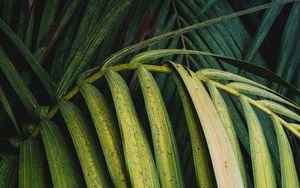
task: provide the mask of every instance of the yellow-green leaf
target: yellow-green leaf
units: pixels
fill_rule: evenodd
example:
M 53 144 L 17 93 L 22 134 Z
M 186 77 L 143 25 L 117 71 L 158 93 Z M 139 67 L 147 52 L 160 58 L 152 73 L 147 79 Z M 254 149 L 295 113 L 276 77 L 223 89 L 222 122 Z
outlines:
M 172 66 L 175 70 L 178 75 L 182 80 L 194 104 L 196 111 L 201 123 L 204 134 L 206 139 L 215 173 L 217 183 L 218 187 L 244 187 L 243 181 L 239 167 L 238 162 L 234 154 L 233 149 L 225 129 L 219 116 L 209 96 L 202 83 L 198 79 L 195 73 L 180 65 L 179 64 L 171 63 Z
M 139 120 L 134 106 L 130 95 L 128 87 L 122 77 L 117 73 L 111 70 L 107 70 L 105 76 L 108 82 L 112 95 L 118 119 L 120 129 L 121 133 L 123 147 L 127 169 L 128 170 L 132 186 L 136 188 L 142 188 L 159 187 L 159 180 L 156 168 L 151 150 L 147 139 L 141 124 Z
M 55 187 L 82 187 L 84 183 L 83 178 L 81 178 L 81 169 L 77 169 L 76 166 L 75 161 L 73 157 L 70 149 L 67 144 L 63 134 L 57 125 L 50 121 L 45 120 L 40 123 L 41 129 L 41 134 L 45 150 L 50 171 L 53 185 Z
M 235 156 L 238 161 L 243 180 L 245 187 L 249 187 L 247 185 L 247 176 L 245 168 L 244 163 L 239 144 L 238 139 L 236 135 L 233 123 L 229 112 L 226 104 L 221 94 L 215 86 L 208 81 L 206 84 L 208 88 L 213 102 L 220 117 L 222 121 L 229 138 L 232 145 Z
M 254 95 L 263 97 L 278 101 L 291 106 L 295 108 L 300 109 L 300 108 L 289 101 L 271 92 L 261 88 L 247 84 L 243 83 L 232 82 L 232 83 L 225 85 L 228 87 L 237 91 L 241 93 L 246 94 Z
M 299 188 L 299 182 L 295 165 L 292 150 L 287 137 L 282 126 L 281 125 L 277 117 L 276 116 L 272 116 L 271 118 L 273 122 L 275 128 L 277 139 L 278 146 L 279 150 L 280 159 L 280 163 L 282 188 Z
M 253 109 L 244 96 L 240 96 L 240 100 L 243 108 L 247 123 L 249 132 L 250 145 L 252 165 L 253 170 L 254 184 L 256 188 L 276 188 L 276 182 L 273 168 L 272 161 L 267 144 L 261 125 Z
M 260 104 L 264 106 L 270 110 L 275 113 L 279 113 L 278 114 L 286 116 L 295 120 L 299 122 L 300 122 L 300 115 L 299 115 L 296 113 L 292 111 L 286 107 L 275 102 L 267 100 L 259 100 L 261 101 L 256 101 Z
M 158 171 L 160 178 L 160 182 L 162 187 L 184 187 L 184 184 L 181 170 L 180 163 L 177 146 L 175 141 L 174 134 L 171 123 L 169 118 L 168 113 L 158 87 L 153 77 L 150 72 L 141 66 L 138 69 L 138 74 L 146 107 L 152 134 L 156 163 Z
M 73 103 L 65 101 L 61 101 L 59 105 L 60 110 L 64 118 L 71 136 L 73 142 L 80 162 L 86 183 L 88 187 L 101 187 L 105 188 L 109 186 L 109 181 L 104 170 L 105 169 L 100 158 L 99 151 L 97 148 L 97 143 L 93 138 L 89 129 L 79 109 Z
M 215 183 L 213 169 L 210 163 L 210 158 L 209 153 L 205 139 L 204 134 L 195 109 L 192 102 L 187 90 L 184 87 L 183 83 L 179 81 L 179 80 L 175 75 L 174 77 L 182 102 L 184 110 L 190 136 L 192 148 L 194 165 L 196 175 L 197 183 L 199 187 L 203 187 L 212 188 L 216 186 Z
M 102 149 L 111 178 L 115 187 L 128 187 L 128 183 L 126 177 L 126 170 L 124 158 L 121 143 L 118 136 L 117 131 L 118 126 L 114 119 L 110 110 L 104 98 L 100 92 L 97 88 L 89 84 L 83 84 L 80 89 L 83 96 L 88 107 L 94 123 L 98 136 Z
M 196 74 L 201 77 L 203 77 L 214 80 L 222 80 L 240 82 L 245 83 L 259 87 L 263 88 L 264 89 L 269 89 L 263 85 L 260 84 L 256 82 L 246 78 L 233 73 L 221 70 L 215 69 L 202 69 L 198 71 L 197 72 Z

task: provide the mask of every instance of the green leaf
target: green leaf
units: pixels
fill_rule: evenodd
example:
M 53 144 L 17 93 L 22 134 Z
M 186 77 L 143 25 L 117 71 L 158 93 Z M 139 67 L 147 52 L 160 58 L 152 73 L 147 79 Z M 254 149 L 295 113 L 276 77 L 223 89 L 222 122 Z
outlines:
M 12 111 L 11 107 L 7 98 L 0 84 L 0 101 L 2 104 L 4 109 L 9 117 L 19 136 L 19 138 L 22 134 L 20 130 L 19 126 Z
M 255 65 L 251 64 L 246 61 L 241 60 L 225 56 L 212 53 L 208 52 L 194 50 L 174 49 L 161 49 L 159 50 L 154 50 L 141 53 L 137 55 L 133 58 L 131 59 L 130 63 L 142 63 L 166 56 L 174 55 L 175 54 L 194 54 L 198 55 L 211 56 L 223 61 L 228 64 L 232 65 L 249 72 L 271 81 L 275 82 L 284 86 L 294 93 L 300 96 L 300 92 L 297 88 L 286 81 L 271 71 L 262 67 Z M 101 68 L 103 69 L 105 66 Z
M 72 59 L 77 50 L 79 49 L 82 44 L 82 43 L 86 38 L 88 34 L 93 27 L 95 25 L 96 25 L 99 20 L 99 15 L 103 14 L 103 10 L 102 10 L 105 5 L 105 1 L 101 0 L 90 0 L 92 1 L 88 1 L 86 7 L 82 16 L 80 19 L 80 21 L 74 40 L 72 37 L 72 48 L 70 48 L 68 54 L 68 58 L 65 60 L 68 62 Z M 110 40 L 111 42 L 111 37 Z
M 66 59 L 70 53 L 74 38 L 76 35 L 75 31 L 78 25 L 77 25 L 80 19 L 80 15 L 75 14 L 69 24 L 69 26 L 64 33 L 62 39 L 57 42 L 57 46 L 54 50 L 53 58 L 53 62 L 51 65 L 51 74 L 54 80 L 58 81 L 66 69 L 69 63 Z
M 22 188 L 28 188 L 37 187 L 41 188 L 46 187 L 46 182 L 44 170 L 44 163 L 42 153 L 42 151 L 37 140 L 32 139 L 28 139 L 23 142 L 20 146 L 20 151 L 19 172 L 19 187 Z
M 85 121 L 78 107 L 76 107 L 73 103 L 65 101 L 59 102 L 59 108 L 64 118 L 69 131 L 77 153 L 81 166 L 87 186 L 88 187 L 109 187 L 109 180 L 107 179 L 105 169 L 100 158 L 99 153 L 97 149 L 97 143 L 93 138 L 88 126 Z
M 197 70 L 197 75 L 201 77 L 204 77 L 208 79 L 214 80 L 231 81 L 239 82 L 249 84 L 254 86 L 259 87 L 263 89 L 270 90 L 270 89 L 263 85 L 251 80 L 233 73 L 221 70 L 215 69 L 202 69 L 198 71 Z
M 203 14 L 209 9 L 216 3 L 219 1 L 217 0 L 208 0 L 205 5 L 202 9 L 200 13 L 196 16 L 199 17 L 199 15 Z
M 244 187 L 243 181 L 237 160 L 234 154 L 233 149 L 225 129 L 219 116 L 208 94 L 203 85 L 197 78 L 196 74 L 180 65 L 173 63 L 171 63 L 179 78 L 181 78 L 194 104 L 196 111 L 201 123 L 204 134 L 206 139 L 214 169 L 216 179 L 218 187 Z
M 281 173 L 281 178 L 282 184 L 280 185 L 284 188 L 296 188 L 300 187 L 295 164 L 294 162 L 293 153 L 287 136 L 277 117 L 273 116 L 271 118 L 273 122 L 275 128 L 277 139 L 279 150 L 280 159 Z
M 160 182 L 162 187 L 184 187 L 184 186 L 177 147 L 171 123 L 169 118 L 168 113 L 158 87 L 153 77 L 150 72 L 141 66 L 140 66 L 137 71 L 142 90 L 149 120 L 151 129 L 154 148 L 157 168 L 160 178 Z
M 0 187 L 7 188 L 11 188 L 15 187 L 17 183 L 18 171 L 18 157 L 14 156 L 8 156 L 1 160 L 0 163 Z
M 50 97 L 54 100 L 55 96 L 54 98 L 55 85 L 50 75 L 49 74 L 39 63 L 28 49 L 18 37 L 0 17 L 0 28 L 7 36 L 12 42 L 15 46 L 20 52 L 23 56 L 34 72 L 38 77 L 46 89 Z M 1 54 L 3 50 L 1 46 L 0 48 Z
M 193 156 L 194 166 L 196 175 L 197 183 L 199 187 L 216 187 L 214 180 L 214 175 L 212 167 L 210 163 L 210 158 L 209 153 L 203 132 L 195 109 L 191 99 L 185 87 L 181 81 L 175 75 L 174 77 L 182 102 L 187 123 L 191 141 Z
M 115 53 L 105 60 L 103 68 L 104 69 L 115 64 L 121 59 L 125 56 L 133 52 L 137 51 L 150 45 L 161 41 L 162 40 L 168 39 L 188 32 L 197 29 L 228 20 L 234 18 L 244 15 L 270 8 L 272 5 L 272 3 L 268 3 L 263 5 L 247 9 L 230 14 L 211 19 L 185 27 L 184 28 L 169 32 L 165 34 L 154 37 L 143 41 L 133 45 L 127 47 Z M 297 0 L 284 0 L 279 2 L 280 5 L 296 1 Z
M 261 45 L 272 26 L 282 9 L 282 6 L 279 6 L 279 4 L 280 0 L 273 0 L 272 3 L 273 3 L 271 7 L 267 10 L 262 20 L 262 22 L 256 33 L 252 43 L 249 47 L 246 53 L 245 58 L 245 59 L 249 61 L 249 62 L 253 60 L 253 58 L 256 54 L 260 46 Z
M 12 86 L 18 96 L 23 104 L 25 106 L 29 113 L 34 114 L 34 109 L 39 106 L 35 98 L 31 92 L 25 84 L 14 66 L 8 58 L 3 49 L 0 46 L 0 67 L 2 71 Z
M 25 30 L 25 34 L 24 43 L 29 50 L 32 48 L 33 34 L 34 27 L 37 9 L 36 7 L 37 3 L 38 2 L 34 1 L 29 5 L 27 12 L 28 10 L 29 14 L 27 20 L 28 18 L 28 23 Z
M 271 158 L 265 137 L 261 127 L 261 125 L 253 109 L 243 95 L 242 97 L 241 95 L 240 100 L 243 108 L 247 123 L 249 132 L 250 145 L 251 151 L 251 156 L 253 172 L 254 182 L 254 187 L 260 188 L 271 187 L 276 188 L 276 182 L 272 162 Z
M 67 145 L 67 143 L 62 132 L 57 125 L 50 121 L 45 120 L 40 123 L 41 129 L 41 134 L 43 142 L 47 157 L 47 159 L 50 170 L 52 181 L 54 187 L 83 187 L 84 183 L 81 177 L 81 172 L 76 168 L 75 159 L 71 154 L 72 154 L 70 149 Z
M 298 20 L 300 15 L 300 11 L 299 10 L 300 6 L 300 2 L 295 2 L 291 10 L 284 30 L 282 39 L 280 52 L 278 65 L 276 68 L 276 72 L 279 76 L 283 76 L 284 74 L 285 69 L 289 67 L 290 60 L 295 52 L 296 47 L 298 40 L 294 40 L 298 35 L 300 27 L 300 24 Z
M 64 30 L 64 29 L 73 17 L 74 15 L 78 10 L 78 6 L 80 5 L 81 1 L 82 0 L 69 0 L 64 6 L 61 12 L 60 13 L 49 31 L 47 31 L 47 34 L 43 39 L 34 53 L 34 58 L 35 56 L 36 60 L 42 64 L 50 51 L 61 34 Z
M 297 109 L 299 109 L 299 107 L 289 101 L 288 101 L 281 97 L 264 89 L 259 88 L 251 85 L 242 83 L 233 82 L 226 85 L 226 86 L 237 91 L 241 93 L 246 94 L 254 95 L 263 97 L 278 101 L 291 106 Z
M 44 36 L 45 37 L 47 33 L 50 29 L 55 19 L 57 12 L 59 8 L 60 2 L 59 0 L 49 0 L 51 1 L 46 1 L 42 12 L 41 19 L 39 27 L 39 31 L 37 37 L 37 44 L 41 44 L 40 43 Z
M 266 100 L 259 100 L 261 101 L 256 101 L 260 104 L 261 104 L 266 107 L 270 110 L 275 113 L 279 113 L 278 114 L 286 116 L 295 120 L 299 122 L 300 122 L 300 115 L 299 115 L 291 110 L 284 106 L 279 104 L 272 101 Z
M 107 103 L 102 95 L 98 89 L 93 86 L 89 84 L 83 84 L 80 89 L 81 93 L 83 96 L 88 107 L 94 123 L 98 136 L 110 175 L 113 181 L 115 187 L 127 187 L 129 182 L 127 182 L 126 176 L 126 170 L 122 148 L 121 142 L 117 130 L 118 126 L 114 119 Z
M 132 58 L 130 62 L 131 63 L 143 63 L 157 59 L 162 57 L 180 54 L 194 54 L 207 56 L 211 56 L 226 61 L 226 60 L 230 62 L 231 61 L 236 61 L 241 63 L 245 63 L 242 61 L 233 59 L 233 58 L 228 57 L 220 55 L 215 54 L 208 52 L 194 50 L 176 49 L 161 49 L 157 50 L 153 50 L 145 52 L 140 53 Z
M 71 85 L 77 75 L 85 68 L 89 61 L 92 55 L 94 54 L 98 47 L 107 35 L 111 32 L 116 21 L 126 14 L 126 12 L 131 4 L 131 0 L 123 0 L 114 5 L 113 10 L 115 11 L 109 11 L 107 15 L 102 19 L 102 21 L 93 28 L 90 31 L 80 47 L 74 55 L 68 67 L 58 84 L 56 95 L 60 98 L 65 94 L 67 90 Z
M 150 146 L 146 137 L 145 133 L 139 120 L 130 95 L 128 87 L 125 82 L 119 74 L 111 70 L 107 70 L 105 76 L 109 85 L 112 95 L 118 119 L 121 134 L 124 153 L 127 169 L 128 170 L 132 186 L 137 188 L 144 187 L 159 187 L 159 179 Z

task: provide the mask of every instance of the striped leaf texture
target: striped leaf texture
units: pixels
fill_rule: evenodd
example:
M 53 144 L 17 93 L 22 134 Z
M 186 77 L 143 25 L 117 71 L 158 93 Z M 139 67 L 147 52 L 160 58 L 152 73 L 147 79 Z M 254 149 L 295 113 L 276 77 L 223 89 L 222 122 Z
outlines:
M 47 120 L 41 121 L 41 134 L 45 150 L 50 171 L 53 185 L 55 187 L 83 187 L 83 181 L 81 175 L 82 175 L 80 169 L 76 168 L 77 167 L 75 163 L 74 157 L 71 152 L 64 137 L 62 132 L 56 124 Z
M 299 187 L 299 178 L 298 178 L 296 170 L 293 156 L 292 151 L 285 132 L 280 123 L 280 122 L 277 117 L 273 116 L 272 119 L 276 132 L 276 136 L 278 137 L 278 141 L 277 139 L 280 155 L 281 173 L 282 183 L 282 187 Z
M 108 105 L 103 96 L 98 89 L 93 86 L 89 84 L 84 84 L 86 85 L 81 86 L 81 92 L 89 108 L 98 136 L 105 158 L 106 163 L 108 166 L 109 172 L 114 184 L 114 186 L 119 187 L 127 187 L 129 184 L 127 177 L 121 141 L 118 134 L 117 124 L 114 118 L 112 113 L 109 108 Z
M 154 161 L 154 158 L 150 146 L 138 117 L 130 95 L 128 87 L 122 77 L 117 73 L 113 71 L 109 70 L 106 73 L 106 78 L 110 87 L 115 106 L 121 133 L 123 147 L 126 164 L 128 170 L 131 183 L 132 187 L 155 187 L 159 186 L 159 180 L 158 175 Z
M 193 102 L 205 136 L 212 161 L 218 187 L 226 186 L 233 187 L 244 187 L 243 182 L 240 170 L 238 166 L 238 163 L 234 154 L 232 144 L 231 146 L 230 141 L 225 129 L 215 107 L 203 85 L 197 78 L 195 73 L 185 69 L 181 65 L 171 64 L 177 72 L 179 77 L 183 81 L 190 96 Z M 219 158 L 220 154 L 223 158 Z
M 276 187 L 275 175 L 274 174 L 272 162 L 267 144 L 261 128 L 261 125 L 253 109 L 247 101 L 242 97 L 241 96 L 241 101 L 245 114 L 248 126 L 249 132 L 250 143 L 252 160 L 253 169 L 254 183 L 255 187 Z
M 178 88 L 183 105 L 185 115 L 190 136 L 192 148 L 194 165 L 196 175 L 197 183 L 199 187 L 214 187 L 215 185 L 214 174 L 211 163 L 209 153 L 203 131 L 201 128 L 201 125 L 194 106 L 189 95 L 182 82 L 180 82 L 178 77 L 174 77 Z
M 154 79 L 149 71 L 144 68 L 138 68 L 138 73 L 139 79 L 144 97 L 146 107 L 151 129 L 155 153 L 156 163 L 157 166 L 161 184 L 162 187 L 182 187 L 184 186 L 182 174 L 181 169 L 179 165 L 179 157 L 177 148 L 171 123 L 163 100 L 158 87 Z
M 6 156 L 0 163 L 0 170 L 1 168 L 0 175 L 0 186 L 3 187 L 12 188 L 16 186 L 17 185 L 18 169 L 18 157 L 14 156 Z
M 75 187 L 166 188 L 202 187 L 239 188 L 266 187 L 298 188 L 300 173 L 300 47 L 300 0 L 294 0 L 183 0 L 63 0 L 24 1 L 16 0 L 0 0 L 0 188 L 12 187 L 39 188 L 45 187 L 64 188 Z
M 39 141 L 32 139 L 28 139 L 21 143 L 20 147 L 19 168 L 19 187 L 21 188 L 38 187 L 46 187 L 46 180 L 44 166 L 43 156 L 42 150 L 41 150 Z
M 88 126 L 83 117 L 78 107 L 70 102 L 64 101 L 60 103 L 60 110 L 66 122 L 68 129 L 70 133 L 79 159 L 86 183 L 87 187 L 105 187 L 109 186 L 109 181 L 104 170 L 103 164 L 98 154 L 97 147 L 95 140 L 92 136 Z

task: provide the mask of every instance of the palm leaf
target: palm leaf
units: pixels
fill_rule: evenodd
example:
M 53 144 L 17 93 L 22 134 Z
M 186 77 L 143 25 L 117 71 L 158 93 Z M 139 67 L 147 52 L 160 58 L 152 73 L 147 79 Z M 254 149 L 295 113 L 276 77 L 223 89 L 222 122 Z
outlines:
M 247 177 L 245 168 L 242 155 L 240 149 L 240 147 L 238 141 L 233 124 L 232 120 L 229 113 L 228 108 L 221 94 L 216 87 L 212 84 L 208 82 L 207 81 L 207 86 L 209 90 L 212 100 L 221 119 L 223 123 L 231 143 L 232 144 L 234 153 L 239 164 L 239 166 L 242 176 L 244 182 L 244 186 L 247 187 Z
M 81 176 L 81 172 L 76 167 L 74 158 L 71 154 L 70 149 L 67 145 L 66 140 L 63 136 L 62 132 L 57 125 L 50 121 L 45 120 L 41 122 L 41 134 L 43 142 L 47 157 L 48 164 L 50 169 L 53 185 L 55 187 L 78 187 L 83 185 Z
M 118 136 L 117 131 L 117 125 L 107 104 L 104 98 L 100 92 L 93 86 L 88 84 L 84 84 L 86 85 L 81 86 L 81 92 L 88 106 L 95 125 L 99 140 L 101 144 L 110 175 L 113 180 L 114 185 L 118 187 L 127 187 L 128 183 L 126 177 L 126 170 L 124 162 L 124 159 L 121 146 L 121 142 Z
M 6 34 L 18 49 L 24 57 L 37 76 L 38 76 L 41 81 L 46 89 L 50 97 L 52 97 L 53 100 L 54 98 L 54 89 L 55 85 L 49 74 L 38 62 L 31 53 L 22 42 L 16 35 L 2 19 L 0 17 L 0 27 L 2 31 Z M 2 48 L 1 51 L 3 51 Z
M 23 142 L 20 147 L 19 168 L 19 188 L 39 187 L 46 187 L 46 183 L 43 158 L 41 149 L 38 141 L 33 139 L 30 139 Z
M 18 124 L 12 111 L 11 107 L 7 98 L 0 84 L 0 101 L 2 104 L 4 109 L 8 115 L 12 122 L 19 136 L 23 135 L 22 134 Z
M 43 187 L 47 186 L 62 187 L 247 187 L 299 187 L 299 142 L 300 134 L 299 99 L 298 52 L 299 41 L 296 36 L 299 29 L 297 0 L 273 1 L 264 5 L 266 1 L 186 0 L 149 1 L 145 0 L 136 1 L 128 0 L 111 1 L 103 0 L 34 1 L 0 0 L 0 84 L 0 187 L 14 186 L 17 182 L 22 187 Z M 270 52 L 279 51 L 278 56 Z
M 282 187 L 299 187 L 299 182 L 294 162 L 292 151 L 286 135 L 284 131 L 284 130 L 280 124 L 280 122 L 277 117 L 272 117 L 272 120 L 274 124 L 278 140 L 278 144 L 280 157 L 281 169 Z
M 139 121 L 133 104 L 130 96 L 128 88 L 125 82 L 122 78 L 118 73 L 108 70 L 106 74 L 106 78 L 110 87 L 114 101 L 115 106 L 121 133 L 123 147 L 126 164 L 128 170 L 131 183 L 133 187 L 155 187 L 159 185 L 159 181 L 153 157 L 148 141 Z
M 125 14 L 130 4 L 130 1 L 121 1 L 113 7 L 114 11 L 109 11 L 109 12 L 102 21 L 101 23 L 89 31 L 89 35 L 84 42 L 84 45 L 80 47 L 73 57 L 70 64 L 67 69 L 63 76 L 59 82 L 57 89 L 57 95 L 60 99 L 66 92 L 70 85 L 74 79 L 78 74 L 85 67 L 92 55 L 94 53 L 98 46 L 103 40 L 110 31 L 111 31 L 114 24 L 123 14 Z
M 236 187 L 243 187 L 243 182 L 238 163 L 234 155 L 233 149 L 224 127 L 220 118 L 217 113 L 217 112 L 202 83 L 198 82 L 196 76 L 193 72 L 187 71 L 181 66 L 173 64 L 174 68 L 178 73 L 186 86 L 187 89 L 193 102 L 202 126 L 203 131 L 206 139 L 212 160 L 213 165 L 217 183 L 219 187 L 225 186 Z M 222 158 L 216 157 L 220 155 L 224 156 Z M 218 140 L 214 139 L 218 137 Z M 201 107 L 205 106 L 206 108 Z M 212 117 L 214 118 L 207 118 Z
M 0 67 L 2 71 L 13 87 L 18 96 L 28 111 L 32 114 L 34 113 L 34 109 L 38 106 L 38 104 L 35 98 L 29 89 L 24 83 L 21 77 L 12 63 L 8 58 L 4 51 L 3 52 L 3 48 L 0 47 L 0 56 L 1 60 Z
M 184 185 L 182 178 L 182 174 L 181 169 L 179 165 L 179 157 L 172 128 L 171 127 L 171 123 L 169 119 L 168 114 L 159 90 L 151 73 L 144 68 L 138 68 L 138 73 L 140 82 L 144 97 L 146 107 L 151 129 L 154 147 L 156 162 L 157 167 L 161 182 L 161 187 L 183 187 Z
M 15 156 L 6 156 L 0 163 L 0 186 L 3 187 L 15 187 L 16 183 L 17 185 L 18 167 L 18 158 Z
M 83 172 L 86 183 L 88 187 L 93 187 L 97 186 L 101 187 L 105 187 L 109 186 L 109 181 L 106 176 L 106 173 L 104 172 L 105 168 L 98 154 L 97 147 L 96 143 L 91 134 L 90 130 L 81 114 L 80 110 L 75 105 L 70 102 L 62 101 L 60 104 L 60 110 L 64 118 L 73 141 L 76 149 L 77 153 Z
M 197 181 L 198 186 L 203 187 L 215 187 L 214 178 L 214 174 L 210 162 L 210 158 L 208 150 L 203 132 L 196 112 L 194 108 L 193 104 L 187 91 L 184 87 L 183 83 L 179 81 L 180 80 L 175 76 L 176 83 L 181 97 L 188 127 L 191 139 L 192 148 L 193 152 L 194 165 Z
M 245 98 L 241 97 L 240 99 L 243 107 L 247 122 L 249 131 L 250 142 L 253 171 L 254 181 L 254 186 L 257 187 L 276 187 L 276 183 L 272 162 L 267 144 L 261 128 L 261 125 L 253 109 Z

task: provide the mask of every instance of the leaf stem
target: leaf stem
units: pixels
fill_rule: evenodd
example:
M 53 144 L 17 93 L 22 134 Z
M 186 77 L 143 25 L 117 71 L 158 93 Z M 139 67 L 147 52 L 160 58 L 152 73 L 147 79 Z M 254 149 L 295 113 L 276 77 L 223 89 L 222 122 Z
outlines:
M 151 65 L 147 64 L 131 63 L 125 63 L 127 64 L 122 64 L 113 66 L 109 68 L 110 70 L 119 71 L 131 70 L 135 70 L 140 66 L 142 66 L 148 70 L 152 72 L 169 73 L 171 73 L 172 70 L 168 67 L 167 66 Z M 69 100 L 73 98 L 79 91 L 81 85 L 85 83 L 92 83 L 100 79 L 104 76 L 105 71 L 104 70 L 100 70 L 100 71 L 92 75 L 76 85 L 76 86 L 63 97 L 62 100 Z M 55 104 L 50 110 L 48 114 L 48 118 L 50 119 L 55 115 L 58 110 L 58 104 Z
M 199 80 L 203 81 L 204 82 L 208 82 L 214 85 L 215 87 L 224 91 L 227 93 L 236 97 L 240 97 L 242 96 L 253 106 L 254 106 L 269 116 L 278 118 L 282 126 L 283 125 L 285 127 L 297 137 L 300 138 L 300 131 L 296 129 L 296 128 L 286 121 L 278 116 L 278 115 L 274 113 L 266 107 L 261 104 L 257 101 L 247 96 L 242 94 L 239 92 L 220 83 L 201 76 L 198 76 Z

